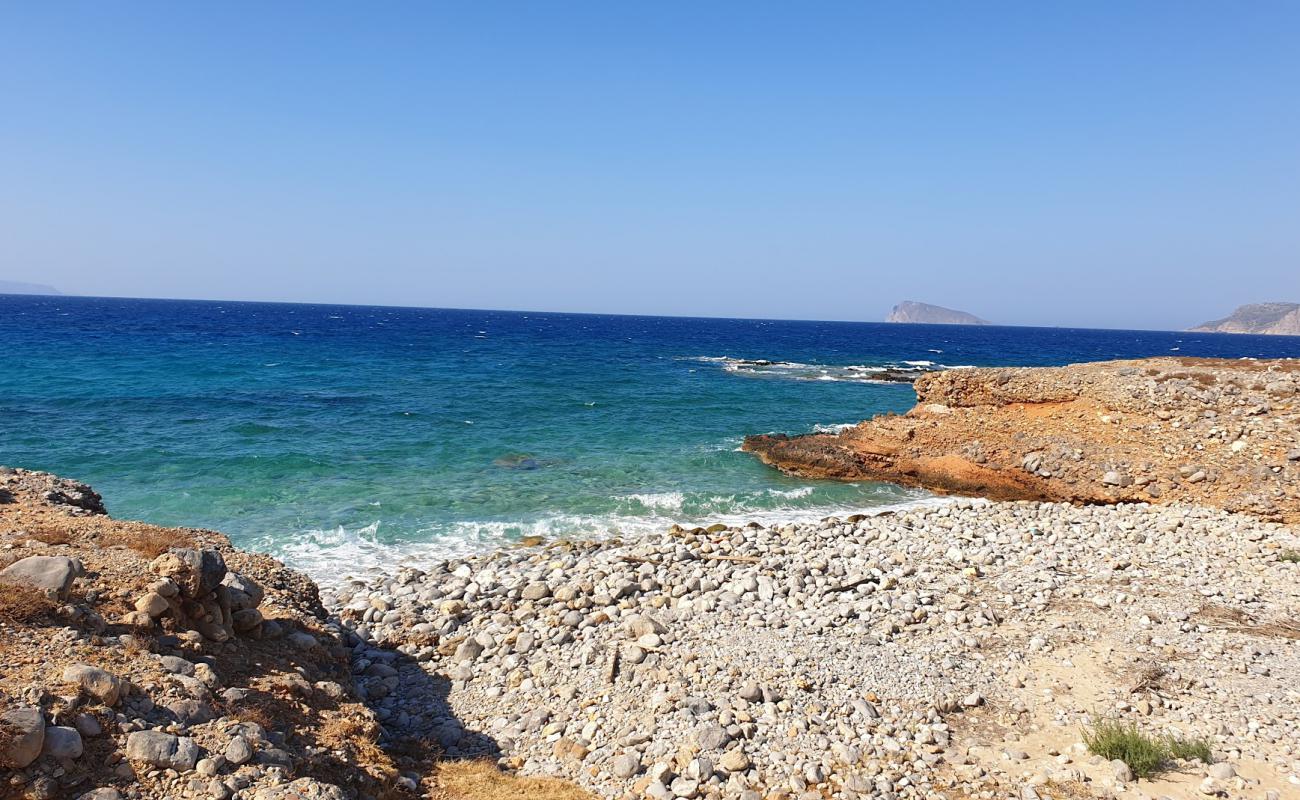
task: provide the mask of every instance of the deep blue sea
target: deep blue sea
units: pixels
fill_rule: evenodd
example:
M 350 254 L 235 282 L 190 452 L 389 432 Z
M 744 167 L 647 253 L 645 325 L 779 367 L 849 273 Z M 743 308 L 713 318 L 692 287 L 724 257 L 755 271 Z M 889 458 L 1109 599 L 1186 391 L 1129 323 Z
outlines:
M 913 405 L 912 387 L 872 382 L 873 371 L 886 365 L 926 369 L 972 365 L 1040 365 L 1167 354 L 1236 357 L 1300 357 L 1300 338 L 1162 332 L 614 316 L 404 308 L 54 297 L 0 296 L 0 463 L 61 473 L 93 484 L 115 516 L 220 529 L 243 546 L 271 551 L 323 578 L 487 548 L 532 533 L 549 537 L 632 533 L 678 522 L 795 519 L 923 499 L 925 494 L 888 485 L 809 482 L 784 477 L 737 450 L 744 434 L 774 431 L 800 432 L 844 424 Z M 747 365 L 741 359 L 784 363 Z

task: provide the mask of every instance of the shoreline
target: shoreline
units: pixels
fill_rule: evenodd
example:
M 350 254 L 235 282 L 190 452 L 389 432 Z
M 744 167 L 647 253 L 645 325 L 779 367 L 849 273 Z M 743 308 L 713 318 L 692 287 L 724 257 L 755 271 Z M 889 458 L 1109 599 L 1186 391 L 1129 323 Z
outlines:
M 112 520 L 90 487 L 42 473 L 0 468 L 0 651 L 8 668 L 0 674 L 0 755 L 20 796 L 169 797 L 243 800 L 531 797 L 678 800 L 803 800 L 1123 797 L 1300 799 L 1300 537 L 1296 529 L 1296 380 L 1270 365 L 1166 360 L 1039 369 L 963 370 L 918 380 L 919 406 L 907 415 L 878 417 L 838 434 L 762 440 L 796 448 L 769 461 L 799 473 L 814 462 L 822 477 L 905 475 L 926 488 L 1054 498 L 1000 501 L 944 497 L 821 520 L 680 527 L 629 537 L 499 549 L 324 585 L 267 556 L 241 550 L 220 533 Z M 1114 719 L 1159 740 L 1197 743 L 1147 779 L 1089 750 L 1086 731 Z M 932 449 L 921 462 L 907 448 Z
M 982 368 L 931 373 L 916 380 L 917 405 L 903 415 L 880 415 L 834 434 L 748 436 L 742 447 L 764 463 L 792 476 L 817 479 L 886 481 L 941 493 L 1005 500 L 1065 501 L 1094 504 L 1187 502 L 1249 513 L 1268 519 L 1300 522 L 1300 360 L 1247 360 L 1162 357 L 1035 368 Z
M 266 616 L 284 630 L 262 643 L 153 634 L 143 650 L 137 633 L 97 634 L 102 649 L 79 657 L 110 660 L 137 697 L 104 720 L 100 742 L 124 748 L 132 730 L 147 730 L 163 697 L 141 706 L 169 681 L 138 678 L 170 651 L 192 665 L 212 663 L 225 697 L 233 663 L 245 663 L 245 693 L 281 685 L 307 717 L 277 742 L 241 721 L 240 704 L 213 697 L 214 711 L 158 730 L 195 740 L 208 763 L 183 763 L 173 779 L 122 758 L 104 779 L 118 796 L 164 796 L 279 798 L 290 787 L 302 797 L 342 800 L 336 771 L 312 771 L 309 741 L 342 724 L 309 698 L 324 690 L 279 683 L 292 671 L 321 670 L 328 651 L 348 666 L 315 682 L 348 699 L 340 747 L 362 747 L 377 732 L 369 769 L 428 797 L 472 800 L 481 786 L 520 792 L 501 783 L 545 776 L 571 782 L 530 787 L 524 797 L 579 798 L 584 788 L 610 798 L 995 797 L 1059 797 L 1065 785 L 1085 796 L 1196 798 L 1209 794 L 1289 800 L 1300 797 L 1300 699 L 1287 677 L 1300 672 L 1300 566 L 1283 557 L 1300 549 L 1295 528 L 1199 506 L 1132 504 L 1109 506 L 943 499 L 932 505 L 777 526 L 674 528 L 651 537 L 503 549 L 322 589 L 323 615 L 300 606 L 305 579 L 262 555 L 240 554 L 217 534 L 115 522 L 43 489 L 0 507 L 1 520 L 62 521 L 62 531 L 94 527 L 204 536 L 267 584 Z M 1206 739 L 1219 765 L 1176 762 L 1155 781 L 1136 781 L 1079 743 L 1086 725 L 1114 715 L 1153 733 Z M 80 539 L 51 544 L 0 529 L 4 555 L 74 551 L 100 572 L 120 558 Z M 285 752 L 297 773 L 260 759 L 236 767 L 222 752 L 252 729 L 255 747 Z M 49 666 L 0 677 L 0 699 L 30 696 L 13 683 L 57 674 L 67 657 L 33 639 Z M 38 783 L 59 762 L 42 756 L 22 773 Z M 437 758 L 386 760 L 417 742 Z M 20 471 L 19 483 L 58 479 Z M 260 677 L 246 665 L 282 663 Z M 506 773 L 467 760 L 496 761 Z
M 1300 762 L 1291 760 L 1300 737 L 1300 702 L 1283 676 L 1300 672 L 1298 649 L 1300 594 L 1280 553 L 1300 542 L 1292 528 L 1210 508 L 1135 504 L 1105 507 L 1046 503 L 988 503 L 958 499 L 944 506 L 813 524 L 669 532 L 644 542 L 561 542 L 533 551 L 506 550 L 355 583 L 331 601 L 354 636 L 412 656 L 392 690 L 392 724 L 408 734 L 436 738 L 460 757 L 498 748 L 505 763 L 524 774 L 560 775 L 609 797 L 862 797 L 1043 790 L 1067 781 L 1136 798 L 1150 791 L 1079 749 L 1080 729 L 1099 718 L 1097 702 L 1158 732 L 1206 738 L 1242 778 L 1214 778 L 1209 765 L 1183 764 L 1161 779 L 1161 792 L 1178 798 L 1264 787 L 1286 798 L 1300 796 Z M 1199 693 L 1187 681 L 1234 682 L 1233 674 L 1199 653 L 1222 655 L 1253 640 L 1252 625 L 1278 641 L 1244 669 L 1254 702 L 1218 688 Z M 446 675 L 454 719 L 420 718 L 401 709 L 422 707 L 419 693 L 405 687 L 425 673 Z M 1278 734 L 1281 750 L 1217 726 L 1215 709 L 1232 707 Z M 1244 612 L 1217 591 L 1188 598 L 1185 586 L 1234 585 L 1245 579 L 1259 595 Z M 1180 664 L 1173 679 L 1129 692 L 1130 673 L 1165 662 Z M 1215 561 L 1239 562 L 1250 553 L 1252 571 L 1216 568 Z M 1256 571 L 1275 570 L 1284 587 L 1264 587 Z M 1185 571 L 1185 585 L 1167 584 L 1169 569 Z M 1050 687 L 1061 695 L 1046 703 L 1034 693 Z M 1225 634 L 1215 614 L 1240 621 Z M 1182 554 L 1162 552 L 1177 535 Z

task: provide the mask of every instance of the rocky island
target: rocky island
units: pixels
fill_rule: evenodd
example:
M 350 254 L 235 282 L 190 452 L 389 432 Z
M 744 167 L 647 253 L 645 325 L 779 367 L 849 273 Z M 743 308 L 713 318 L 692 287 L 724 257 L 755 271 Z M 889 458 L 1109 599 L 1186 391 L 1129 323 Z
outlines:
M 988 325 L 992 323 L 965 312 L 913 301 L 903 301 L 895 306 L 885 321 L 893 323 L 940 324 L 969 325 Z
M 1194 332 L 1213 332 L 1300 336 L 1300 304 L 1281 302 L 1241 305 L 1229 317 L 1204 323 L 1188 330 Z
M 783 800 L 1216 797 L 1291 800 L 1300 796 L 1300 547 L 1295 486 L 1300 455 L 1296 363 L 1162 359 L 1045 369 L 967 370 L 925 375 L 915 385 L 922 404 L 907 415 L 874 419 L 839 437 L 752 437 L 745 446 L 781 469 L 839 479 L 885 479 L 1000 499 L 946 499 L 799 524 L 674 527 L 644 538 L 554 542 L 390 569 L 323 587 L 271 558 L 237 550 L 219 533 L 111 520 L 91 488 L 41 473 L 4 469 L 0 478 L 0 790 L 22 797 L 358 800 L 426 796 L 445 800 L 610 798 Z

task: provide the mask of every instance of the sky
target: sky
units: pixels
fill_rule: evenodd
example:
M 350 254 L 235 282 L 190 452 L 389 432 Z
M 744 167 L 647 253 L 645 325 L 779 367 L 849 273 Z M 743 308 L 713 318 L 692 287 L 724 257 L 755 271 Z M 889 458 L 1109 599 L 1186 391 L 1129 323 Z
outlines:
M 905 298 L 958 308 L 1006 324 L 1178 329 L 1226 314 L 1238 303 L 1300 299 L 1300 7 L 1289 0 L 1238 2 L 867 2 L 348 2 L 72 3 L 0 2 L 0 279 L 46 283 L 76 294 L 329 302 L 676 315 L 877 320 Z

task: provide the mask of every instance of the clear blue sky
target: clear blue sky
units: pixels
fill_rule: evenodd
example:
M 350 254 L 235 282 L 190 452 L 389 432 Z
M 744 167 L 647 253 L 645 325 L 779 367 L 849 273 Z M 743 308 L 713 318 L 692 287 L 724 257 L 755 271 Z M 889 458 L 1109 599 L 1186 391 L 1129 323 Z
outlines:
M 614 312 L 879 320 L 900 298 L 937 302 L 1006 323 L 1181 328 L 1258 299 L 1300 300 L 1300 2 L 711 2 L 477 2 L 459 3 L 7 2 L 0 8 L 0 278 L 43 282 L 82 294 L 288 300 Z

